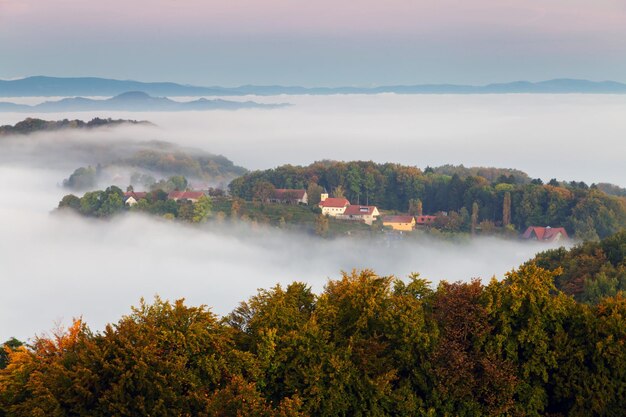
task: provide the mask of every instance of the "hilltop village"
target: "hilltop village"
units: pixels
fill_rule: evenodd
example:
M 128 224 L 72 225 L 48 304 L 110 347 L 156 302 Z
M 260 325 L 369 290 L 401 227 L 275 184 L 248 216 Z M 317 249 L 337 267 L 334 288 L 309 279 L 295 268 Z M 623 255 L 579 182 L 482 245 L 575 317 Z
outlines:
M 222 190 L 210 189 L 205 191 L 175 190 L 167 192 L 156 190 L 150 192 L 135 191 L 130 187 L 120 195 L 123 207 L 130 210 L 145 211 L 162 215 L 167 218 L 177 218 L 194 222 L 203 221 L 213 217 L 222 220 L 228 217 L 259 223 L 275 224 L 283 227 L 311 225 L 316 234 L 324 236 L 367 232 L 382 232 L 402 235 L 421 231 L 431 233 L 444 228 L 450 217 L 446 212 L 423 214 L 420 201 L 411 213 L 400 213 L 382 210 L 373 205 L 352 204 L 347 198 L 339 196 L 331 197 L 325 190 L 319 194 L 318 203 L 310 200 L 306 189 L 274 189 L 267 192 L 261 201 L 246 201 L 228 196 Z M 570 238 L 563 227 L 537 226 L 529 226 L 518 238 L 544 242 L 555 242 Z M 470 225 L 472 234 L 485 234 L 479 223 Z M 497 234 L 498 228 L 488 230 L 488 234 Z M 165 207 L 165 213 L 159 213 L 158 206 Z M 67 201 L 58 206 L 68 206 Z M 277 221 L 271 219 L 279 215 Z M 508 237 L 515 237 L 509 232 Z M 118 187 L 110 187 L 113 191 Z M 77 204 L 79 212 L 81 204 Z
M 68 194 L 58 206 L 73 209 L 83 216 L 104 218 L 127 211 L 141 212 L 168 219 L 186 222 L 238 222 L 303 231 L 325 237 L 387 235 L 391 237 L 407 237 L 425 235 L 456 239 L 465 236 L 499 236 L 508 238 L 552 242 L 570 237 L 580 240 L 598 240 L 621 230 L 626 222 L 626 201 L 621 189 L 600 184 L 551 180 L 547 183 L 512 169 L 447 166 L 422 169 L 390 163 L 380 164 L 369 161 L 321 161 L 304 167 L 287 165 L 263 171 L 252 171 L 236 177 L 226 185 L 224 181 L 209 181 L 205 175 L 192 175 L 193 186 L 182 173 L 157 180 L 148 175 L 130 175 L 130 186 L 125 193 L 115 186 L 99 191 L 89 191 L 82 197 Z M 94 181 L 81 188 L 83 175 L 77 170 L 63 185 L 73 190 L 90 189 L 101 183 L 124 181 L 113 168 L 106 175 L 93 177 Z M 149 166 L 171 166 L 160 162 L 141 166 L 150 173 Z M 169 161 L 166 153 L 158 157 L 157 161 Z
M 439 219 L 443 218 L 444 223 L 448 213 L 442 212 L 432 215 L 423 215 L 419 204 L 415 215 L 406 213 L 382 215 L 376 206 L 353 204 L 344 197 L 329 197 L 328 192 L 322 192 L 320 196 L 319 208 L 322 216 L 326 216 L 341 220 L 359 222 L 371 226 L 378 222 L 382 225 L 384 229 L 400 232 L 411 232 L 419 228 L 437 227 Z M 532 240 L 548 242 L 554 242 L 569 238 L 566 230 L 562 227 L 553 227 L 529 226 L 520 238 L 527 240 Z M 273 195 L 268 199 L 269 203 L 308 205 L 308 196 L 305 189 L 275 189 Z

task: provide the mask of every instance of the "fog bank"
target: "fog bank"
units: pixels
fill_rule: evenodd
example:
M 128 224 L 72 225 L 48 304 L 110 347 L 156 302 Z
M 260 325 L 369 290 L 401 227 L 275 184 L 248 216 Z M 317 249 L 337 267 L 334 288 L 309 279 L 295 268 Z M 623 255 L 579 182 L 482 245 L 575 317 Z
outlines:
M 394 274 L 403 278 L 411 272 L 418 272 L 432 281 L 498 277 L 526 260 L 545 246 L 492 239 L 477 239 L 467 243 L 455 244 L 432 240 L 407 241 L 391 247 L 368 240 L 349 239 L 325 240 L 310 236 L 276 229 L 193 227 L 132 214 L 109 221 L 88 220 L 71 215 L 51 215 L 50 211 L 65 192 L 56 186 L 57 171 L 28 168 L 0 167 L 0 219 L 0 277 L 3 289 L 0 293 L 0 341 L 12 336 L 24 339 L 52 328 L 57 321 L 67 323 L 73 317 L 82 315 L 93 330 L 102 329 L 105 323 L 115 321 L 142 297 L 150 299 L 157 294 L 167 299 L 185 298 L 192 304 L 208 304 L 217 314 L 225 314 L 259 289 L 300 279 L 320 291 L 329 278 L 339 278 L 340 271 L 355 268 L 372 268 L 381 274 Z
M 78 113 L 31 115 L 48 119 L 106 117 L 151 120 L 158 128 L 137 127 L 53 133 L 0 139 L 0 281 L 0 340 L 13 336 L 24 339 L 51 328 L 56 320 L 68 321 L 81 314 L 95 330 L 125 314 L 142 296 L 150 300 L 156 293 L 168 299 L 186 297 L 191 304 L 208 304 L 219 314 L 225 314 L 260 288 L 301 279 L 320 292 L 328 278 L 339 278 L 341 269 L 372 268 L 381 274 L 393 274 L 402 277 L 414 271 L 433 281 L 499 277 L 547 246 L 480 238 L 459 245 L 427 239 L 407 241 L 391 246 L 367 240 L 349 239 L 326 240 L 276 229 L 195 228 L 136 215 L 126 216 L 110 221 L 94 221 L 71 216 L 54 216 L 49 213 L 67 191 L 58 186 L 77 167 L 113 159 L 160 140 L 224 155 L 238 165 L 253 169 L 270 168 L 284 163 L 305 164 L 322 159 L 391 161 L 423 167 L 448 163 L 519 168 L 536 177 L 626 185 L 623 161 L 626 154 L 626 96 L 588 95 L 407 96 L 381 95 L 375 96 L 300 96 L 255 98 L 267 102 L 291 102 L 296 105 L 283 109 L 171 113 Z M 0 113 L 0 124 L 16 123 L 25 115 Z
M 103 117 L 145 119 L 157 123 L 161 129 L 136 138 L 165 140 L 196 147 L 227 156 L 237 164 L 253 169 L 264 169 L 287 163 L 305 164 L 325 158 L 343 160 L 361 159 L 382 162 L 395 162 L 423 167 L 450 163 L 471 166 L 511 167 L 526 171 L 532 177 L 591 182 L 611 182 L 626 187 L 626 172 L 623 168 L 623 160 L 626 155 L 626 95 L 528 95 L 520 94 L 498 95 L 407 95 L 381 94 L 367 95 L 241 97 L 236 99 L 271 103 L 290 102 L 295 106 L 280 109 L 170 113 L 124 113 L 120 112 L 47 114 L 35 115 L 44 118 L 80 118 Z M 0 113 L 0 123 L 13 123 L 22 119 L 24 114 Z

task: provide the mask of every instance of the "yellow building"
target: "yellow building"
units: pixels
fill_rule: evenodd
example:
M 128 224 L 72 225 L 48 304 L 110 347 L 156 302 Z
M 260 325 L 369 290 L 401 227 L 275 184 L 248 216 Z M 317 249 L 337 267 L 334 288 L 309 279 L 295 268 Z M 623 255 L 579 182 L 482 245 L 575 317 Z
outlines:
M 393 230 L 402 231 L 410 231 L 414 230 L 416 224 L 415 217 L 408 215 L 396 215 L 392 216 L 383 216 L 383 226 L 387 226 L 392 228 Z

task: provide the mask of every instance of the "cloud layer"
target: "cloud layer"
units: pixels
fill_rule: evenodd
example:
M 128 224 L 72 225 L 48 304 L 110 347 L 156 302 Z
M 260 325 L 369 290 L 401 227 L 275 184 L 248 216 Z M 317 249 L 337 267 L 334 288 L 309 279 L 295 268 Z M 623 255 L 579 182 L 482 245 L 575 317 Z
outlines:
M 456 244 L 420 239 L 393 244 L 345 239 L 329 241 L 283 231 L 237 227 L 194 228 L 134 215 L 103 222 L 49 214 L 66 191 L 57 185 L 77 167 L 115 155 L 146 140 L 160 139 L 223 154 L 238 164 L 252 168 L 268 168 L 287 162 L 303 164 L 322 158 L 391 161 L 421 166 L 454 163 L 520 168 L 537 177 L 594 181 L 606 180 L 626 185 L 623 169 L 626 99 L 620 96 L 377 96 L 289 97 L 296 105 L 287 109 L 147 114 L 98 114 L 103 117 L 148 119 L 159 124 L 157 129 L 130 128 L 89 132 L 68 132 L 0 139 L 0 285 L 0 340 L 13 336 L 27 338 L 53 327 L 55 321 L 82 315 L 95 330 L 124 314 L 142 297 L 187 298 L 191 304 L 207 304 L 223 315 L 260 288 L 301 279 L 319 291 L 328 279 L 338 277 L 341 270 L 371 267 L 380 273 L 404 276 L 414 271 L 434 281 L 498 277 L 547 247 L 484 238 Z M 96 115 L 82 113 L 45 116 L 56 118 L 89 118 Z M 22 115 L 1 114 L 0 123 L 15 123 Z M 265 101 L 284 101 L 285 97 L 266 97 Z
M 337 278 L 341 270 L 356 268 L 373 268 L 381 274 L 395 274 L 402 277 L 415 270 L 435 282 L 441 279 L 464 280 L 474 277 L 490 278 L 494 274 L 499 276 L 526 260 L 544 246 L 491 239 L 482 239 L 456 244 L 424 239 L 390 245 L 384 242 L 343 239 L 328 241 L 305 235 L 277 230 L 232 226 L 195 228 L 131 214 L 111 221 L 88 220 L 69 215 L 55 215 L 48 213 L 64 192 L 53 183 L 57 172 L 37 169 L 0 168 L 0 185 L 4 191 L 0 197 L 0 259 L 0 274 L 3 289 L 0 293 L 0 339 L 11 337 L 27 338 L 52 328 L 57 321 L 67 324 L 72 317 L 82 316 L 94 330 L 102 329 L 105 323 L 115 321 L 142 297 L 150 299 L 157 294 L 167 299 L 186 298 L 191 304 L 208 304 L 219 314 L 226 314 L 258 289 L 297 280 L 306 282 L 319 292 L 329 278 Z

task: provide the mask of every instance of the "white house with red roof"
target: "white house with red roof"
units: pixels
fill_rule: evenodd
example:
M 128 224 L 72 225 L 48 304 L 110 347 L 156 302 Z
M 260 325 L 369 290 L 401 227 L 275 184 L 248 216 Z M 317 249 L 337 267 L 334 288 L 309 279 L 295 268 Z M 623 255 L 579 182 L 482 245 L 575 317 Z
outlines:
M 322 196 L 322 201 L 320 201 L 319 206 L 321 209 L 323 215 L 328 215 L 334 217 L 342 215 L 346 209 L 346 208 L 350 206 L 350 202 L 344 198 L 331 198 Z
M 544 242 L 555 242 L 569 238 L 567 233 L 565 229 L 561 227 L 557 227 L 553 228 L 549 226 L 545 227 L 529 226 L 520 238 L 528 240 L 534 240 Z
M 373 223 L 380 214 L 376 206 L 349 205 L 344 211 L 338 218 L 346 220 L 359 221 L 363 222 L 369 225 Z
M 141 199 L 145 199 L 147 194 L 146 192 L 136 192 L 132 191 L 130 192 L 125 192 L 124 195 L 124 203 L 132 207 L 134 205 Z

